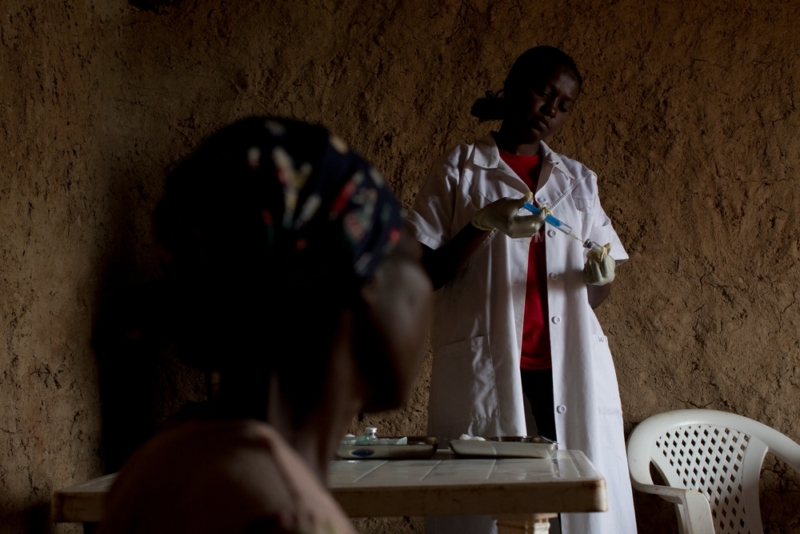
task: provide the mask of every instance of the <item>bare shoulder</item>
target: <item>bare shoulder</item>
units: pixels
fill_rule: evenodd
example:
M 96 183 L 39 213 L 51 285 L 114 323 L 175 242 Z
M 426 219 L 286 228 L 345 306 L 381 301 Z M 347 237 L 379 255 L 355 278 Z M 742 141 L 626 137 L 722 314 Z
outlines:
M 331 525 L 337 527 L 323 532 L 351 533 L 349 522 L 316 476 L 294 450 L 269 425 L 256 421 L 203 421 L 184 424 L 159 436 L 135 455 L 122 471 L 109 499 L 109 526 L 137 524 L 142 528 L 115 531 L 156 533 L 173 531 L 170 525 L 179 523 L 184 532 L 267 532 L 272 533 L 317 532 L 305 528 L 302 518 L 310 518 L 312 526 Z
M 289 447 L 272 429 L 255 421 L 247 422 L 242 421 L 233 433 L 237 439 L 211 463 L 214 472 L 209 474 L 218 482 L 222 492 L 233 497 L 238 502 L 247 505 L 256 515 L 265 514 L 270 515 L 291 509 L 294 505 L 294 499 L 284 472 L 279 463 L 281 459 L 275 451 L 276 447 Z

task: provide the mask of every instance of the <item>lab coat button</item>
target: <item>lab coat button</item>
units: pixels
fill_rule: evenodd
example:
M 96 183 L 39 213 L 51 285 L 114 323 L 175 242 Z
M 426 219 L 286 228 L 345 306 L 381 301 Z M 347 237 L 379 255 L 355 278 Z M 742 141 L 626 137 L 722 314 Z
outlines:
M 556 233 L 556 231 L 551 229 L 551 230 L 548 231 L 548 236 L 551 237 L 555 237 Z
M 537 202 L 541 205 L 546 203 L 546 198 L 542 197 L 537 197 Z
M 567 410 L 567 407 L 564 405 L 559 405 L 557 408 L 557 412 L 560 414 L 564 414 Z
M 550 272 L 552 273 L 549 273 L 549 277 L 551 280 L 555 280 L 558 278 L 558 274 L 554 272 Z
M 558 316 L 554 316 L 552 319 L 552 323 L 557 325 L 560 324 L 561 320 L 562 319 Z

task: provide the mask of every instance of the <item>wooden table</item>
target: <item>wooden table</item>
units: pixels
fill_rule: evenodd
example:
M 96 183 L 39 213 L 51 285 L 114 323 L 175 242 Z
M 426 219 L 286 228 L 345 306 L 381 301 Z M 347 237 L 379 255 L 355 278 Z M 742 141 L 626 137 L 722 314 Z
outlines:
M 558 451 L 552 459 L 458 459 L 444 452 L 429 460 L 368 460 L 336 461 L 331 463 L 328 487 L 349 517 L 378 517 L 488 514 L 498 517 L 499 533 L 547 532 L 547 518 L 563 512 L 599 512 L 607 510 L 605 481 L 581 451 Z M 53 517 L 56 522 L 98 522 L 102 520 L 106 495 L 116 475 L 108 475 L 54 492 Z

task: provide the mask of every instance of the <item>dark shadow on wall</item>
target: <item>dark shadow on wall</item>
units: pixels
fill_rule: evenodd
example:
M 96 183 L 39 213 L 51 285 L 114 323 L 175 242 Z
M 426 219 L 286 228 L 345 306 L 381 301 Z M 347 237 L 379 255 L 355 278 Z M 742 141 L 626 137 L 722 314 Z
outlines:
M 0 528 L 7 532 L 20 532 L 40 534 L 46 534 L 53 531 L 50 519 L 50 501 L 42 499 L 40 494 L 36 499 L 41 501 L 31 506 L 27 506 L 23 509 L 12 509 L 4 508 L 0 504 Z
M 167 335 L 170 314 L 163 281 L 155 281 L 128 287 L 116 288 L 116 295 L 103 307 L 95 331 L 94 343 L 99 368 L 102 415 L 102 452 L 106 472 L 117 471 L 130 454 L 156 433 L 169 417 L 181 411 L 191 411 L 193 404 L 205 399 L 205 379 L 203 374 L 182 364 L 175 355 Z
M 168 334 L 172 315 L 167 285 L 160 277 L 153 254 L 150 210 L 143 213 L 142 200 L 135 195 L 138 188 L 135 171 L 121 174 L 124 178 L 111 187 L 112 208 L 108 252 L 101 270 L 103 274 L 96 299 L 98 312 L 94 321 L 93 342 L 99 374 L 102 420 L 101 453 L 105 473 L 117 471 L 129 455 L 156 433 L 170 417 L 182 411 L 191 412 L 194 406 L 206 399 L 206 383 L 204 374 L 183 364 L 177 357 Z M 139 213 L 139 225 L 131 218 Z
M 130 5 L 141 10 L 146 10 L 156 12 L 163 8 L 180 4 L 182 0 L 129 0 Z

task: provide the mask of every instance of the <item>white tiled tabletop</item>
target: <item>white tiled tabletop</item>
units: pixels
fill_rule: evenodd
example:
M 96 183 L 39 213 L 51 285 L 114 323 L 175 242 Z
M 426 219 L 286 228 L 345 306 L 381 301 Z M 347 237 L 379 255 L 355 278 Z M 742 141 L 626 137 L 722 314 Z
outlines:
M 328 485 L 333 495 L 351 517 L 424 516 L 433 515 L 488 514 L 516 514 L 605 511 L 606 507 L 605 482 L 581 451 L 558 451 L 553 459 L 458 459 L 441 452 L 432 460 L 345 460 L 331 462 Z M 102 520 L 105 496 L 113 483 L 114 475 L 108 475 L 54 492 L 53 520 L 63 522 L 94 522 Z
M 476 514 L 514 514 L 605 511 L 606 507 L 605 482 L 581 451 L 558 451 L 553 459 L 460 459 L 446 456 L 427 460 L 352 460 L 332 462 L 329 474 L 328 487 L 348 514 L 354 517 L 410 516 Z

